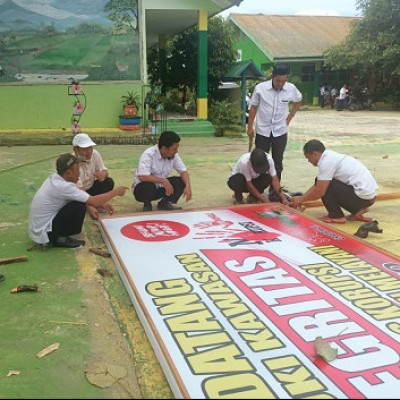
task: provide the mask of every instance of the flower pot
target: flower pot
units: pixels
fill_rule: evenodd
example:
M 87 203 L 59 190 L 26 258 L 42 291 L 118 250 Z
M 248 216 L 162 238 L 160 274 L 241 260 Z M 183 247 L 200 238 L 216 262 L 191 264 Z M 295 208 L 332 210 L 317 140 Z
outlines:
M 134 105 L 126 105 L 125 104 L 124 109 L 125 116 L 129 116 L 133 117 L 136 116 L 137 112 L 137 107 Z
M 118 127 L 122 130 L 139 130 L 141 129 L 140 125 L 128 125 L 120 124 L 120 127 Z
M 127 116 L 120 116 L 119 119 L 120 124 L 127 125 L 139 125 L 141 122 L 141 117 L 137 116 L 133 118 L 131 117 L 128 118 Z
M 141 117 L 137 116 L 133 117 L 124 116 L 120 115 L 119 118 L 120 125 L 120 129 L 125 130 L 138 130 L 142 127 L 140 125 L 141 121 Z

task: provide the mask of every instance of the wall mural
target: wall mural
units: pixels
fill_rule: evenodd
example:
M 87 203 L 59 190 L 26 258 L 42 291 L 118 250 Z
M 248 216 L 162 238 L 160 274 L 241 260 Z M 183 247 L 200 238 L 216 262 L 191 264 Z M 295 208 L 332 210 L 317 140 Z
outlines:
M 139 40 L 137 18 L 137 0 L 0 0 L 0 84 L 19 83 L 28 84 L 67 83 L 73 81 L 107 81 L 140 80 L 140 71 Z

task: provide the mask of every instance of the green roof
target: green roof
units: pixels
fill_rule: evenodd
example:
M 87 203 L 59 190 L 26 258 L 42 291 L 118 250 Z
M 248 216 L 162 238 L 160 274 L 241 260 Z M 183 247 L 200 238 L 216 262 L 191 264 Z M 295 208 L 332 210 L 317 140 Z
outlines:
M 263 77 L 264 75 L 263 73 L 252 60 L 246 60 L 244 61 L 238 61 L 232 64 L 232 65 L 228 72 L 224 75 L 222 79 L 223 81 L 234 80 L 242 79 L 243 75 L 247 78 L 257 79 Z

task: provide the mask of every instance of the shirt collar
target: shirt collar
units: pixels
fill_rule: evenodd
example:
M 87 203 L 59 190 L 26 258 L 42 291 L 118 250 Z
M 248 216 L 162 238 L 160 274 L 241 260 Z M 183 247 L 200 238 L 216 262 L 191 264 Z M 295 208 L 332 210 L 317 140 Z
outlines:
M 153 146 L 155 147 L 155 151 L 157 155 L 157 157 L 160 161 L 164 159 L 163 158 L 160 152 L 160 150 L 158 146 L 158 145 Z

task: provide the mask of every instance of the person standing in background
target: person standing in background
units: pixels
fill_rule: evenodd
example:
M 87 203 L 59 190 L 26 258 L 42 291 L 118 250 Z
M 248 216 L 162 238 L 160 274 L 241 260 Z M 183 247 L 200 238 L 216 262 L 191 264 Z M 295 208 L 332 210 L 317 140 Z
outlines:
M 333 109 L 337 100 L 339 93 L 339 91 L 335 85 L 331 90 L 331 108 Z
M 328 86 L 325 82 L 320 88 L 320 106 L 323 110 L 326 104 L 326 99 L 328 94 L 329 94 Z
M 250 100 L 250 106 L 247 131 L 249 138 L 253 138 L 255 134 L 255 147 L 260 148 L 266 152 L 271 154 L 274 161 L 277 175 L 280 182 L 283 169 L 283 158 L 287 143 L 288 137 L 288 126 L 301 105 L 302 97 L 301 93 L 294 84 L 287 82 L 288 78 L 288 67 L 285 65 L 276 65 L 273 69 L 271 80 L 257 84 Z M 272 190 L 269 194 L 269 201 L 281 201 L 280 195 Z M 289 113 L 289 102 L 293 102 L 292 108 Z M 253 124 L 256 119 L 255 130 Z
M 343 109 L 347 110 L 348 109 L 349 93 L 349 88 L 348 84 L 344 84 L 340 90 L 339 93 L 337 108 L 338 111 L 342 111 Z

